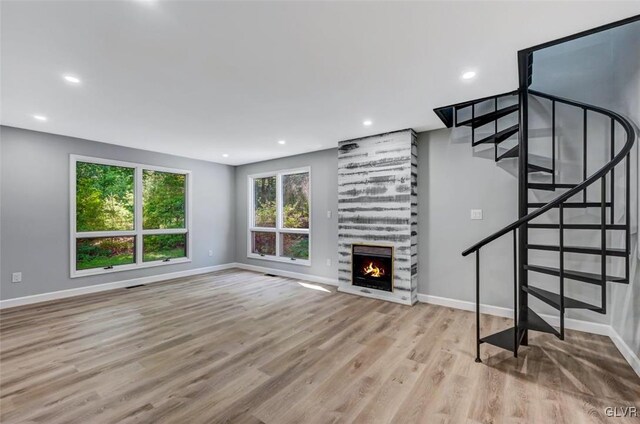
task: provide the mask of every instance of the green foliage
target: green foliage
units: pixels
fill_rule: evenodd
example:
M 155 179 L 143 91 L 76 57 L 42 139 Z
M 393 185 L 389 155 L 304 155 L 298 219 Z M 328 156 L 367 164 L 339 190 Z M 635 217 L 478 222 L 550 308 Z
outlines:
M 78 162 L 76 170 L 76 224 L 78 232 L 97 231 L 133 230 L 134 225 L 134 169 L 115 166 Z
M 125 167 L 78 162 L 76 166 L 76 214 L 77 232 L 134 230 L 134 193 L 135 169 Z M 143 227 L 149 229 L 185 228 L 186 175 L 143 170 Z M 135 237 L 103 237 L 77 239 L 76 266 L 78 270 L 135 263 Z M 186 234 L 171 234 L 144 236 L 144 261 L 168 258 L 184 257 L 186 253 Z
M 168 258 L 177 258 L 186 256 L 186 234 L 164 234 L 162 235 L 148 235 L 144 236 L 143 255 L 143 261 L 149 261 L 160 260 Z
M 309 187 L 309 173 L 296 174 L 286 175 L 283 178 L 283 219 L 285 228 L 309 228 L 309 203 L 308 199 Z
M 285 228 L 309 228 L 309 202 L 308 198 L 309 186 L 309 173 L 287 175 L 283 176 L 283 224 Z M 272 228 L 276 226 L 276 177 L 266 177 L 254 179 L 255 221 L 255 227 Z
M 298 238 L 291 241 L 293 242 L 288 246 L 284 245 L 284 252 L 285 256 L 300 259 L 309 259 L 309 240 L 307 236 L 302 236 Z M 286 238 L 285 241 L 286 244 Z
M 169 258 L 180 258 L 185 257 L 185 252 L 184 247 L 180 248 L 160 250 L 153 252 L 145 252 L 143 258 L 144 262 L 163 260 Z
M 147 170 L 143 170 L 143 227 L 146 229 L 160 229 L 185 228 L 185 190 L 186 176 L 182 174 L 177 174 Z
M 256 209 L 255 214 L 255 226 L 258 227 L 272 228 L 275 227 L 276 219 L 276 204 L 275 200 L 273 201 L 265 201 Z
M 271 177 L 259 178 L 254 179 L 255 226 L 258 227 L 272 228 L 276 226 L 276 176 Z
M 282 175 L 282 209 L 283 228 L 289 228 L 302 229 L 309 228 L 309 174 L 305 173 Z M 256 227 L 272 228 L 276 227 L 277 210 L 276 205 L 276 177 L 254 178 L 254 218 Z M 309 254 L 309 240 L 307 235 L 281 233 L 282 241 L 282 256 L 308 260 Z M 267 255 L 276 255 L 276 233 L 254 232 L 252 252 Z
M 126 264 L 130 264 L 134 262 L 134 237 L 104 237 L 100 238 L 85 238 L 77 240 L 76 249 L 76 267 L 78 270 Z
M 283 214 L 284 212 L 284 228 L 309 228 L 309 218 L 308 203 L 305 201 L 301 202 L 292 204 L 285 204 Z
M 254 254 L 255 253 L 272 256 L 276 254 L 276 237 L 275 233 L 261 232 L 253 232 L 253 246 L 252 250 Z

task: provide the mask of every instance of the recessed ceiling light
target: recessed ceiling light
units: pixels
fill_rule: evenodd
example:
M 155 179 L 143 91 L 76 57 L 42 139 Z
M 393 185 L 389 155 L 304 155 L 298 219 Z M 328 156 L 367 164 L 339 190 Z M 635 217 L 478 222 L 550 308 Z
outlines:
M 461 76 L 461 78 L 465 80 L 469 80 L 475 77 L 476 76 L 476 72 L 474 71 L 465 71 Z
M 68 82 L 74 84 L 78 84 L 82 81 L 80 79 L 74 76 L 70 75 L 64 75 L 64 79 Z
M 229 154 L 224 153 L 223 155 L 222 153 L 222 157 L 227 158 L 229 157 Z
M 44 121 L 43 122 L 48 120 L 49 119 L 45 116 L 41 115 L 33 115 L 33 118 L 40 121 Z
M 278 144 L 282 145 L 286 144 L 286 141 L 284 140 L 280 140 L 279 139 Z
M 372 125 L 372 121 L 370 120 L 365 120 L 364 122 L 363 120 L 363 125 L 366 126 L 370 126 Z

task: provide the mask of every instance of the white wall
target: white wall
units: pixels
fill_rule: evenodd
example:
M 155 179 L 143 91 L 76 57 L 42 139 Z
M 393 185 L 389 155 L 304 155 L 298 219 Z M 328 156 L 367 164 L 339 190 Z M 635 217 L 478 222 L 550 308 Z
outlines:
M 234 192 L 235 184 L 233 167 L 79 139 L 3 126 L 0 130 L 1 180 L 0 230 L 1 234 L 0 296 L 3 300 L 26 296 L 199 268 L 233 262 L 235 245 Z M 70 279 L 69 273 L 69 157 L 71 153 L 82 155 L 191 170 L 193 181 L 192 208 L 192 262 L 137 270 L 116 272 L 103 275 Z M 22 283 L 11 283 L 12 272 L 23 272 Z M 214 252 L 212 257 L 207 256 L 210 249 Z

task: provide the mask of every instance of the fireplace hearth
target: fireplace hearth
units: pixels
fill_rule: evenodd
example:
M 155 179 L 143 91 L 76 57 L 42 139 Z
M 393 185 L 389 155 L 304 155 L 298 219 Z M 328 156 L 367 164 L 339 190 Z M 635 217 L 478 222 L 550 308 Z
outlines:
M 393 247 L 389 246 L 378 246 L 355 244 L 352 247 L 352 284 L 357 286 L 390 292 L 393 292 Z

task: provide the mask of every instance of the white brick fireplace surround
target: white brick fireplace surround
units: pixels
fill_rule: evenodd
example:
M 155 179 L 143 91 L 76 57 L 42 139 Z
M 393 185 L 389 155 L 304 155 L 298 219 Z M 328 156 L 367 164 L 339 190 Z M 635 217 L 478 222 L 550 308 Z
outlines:
M 395 132 L 340 142 L 338 152 L 338 285 L 339 291 L 410 305 L 417 301 L 417 171 L 417 143 L 415 131 L 409 129 Z M 352 244 L 392 246 L 394 251 L 392 292 L 352 285 Z

